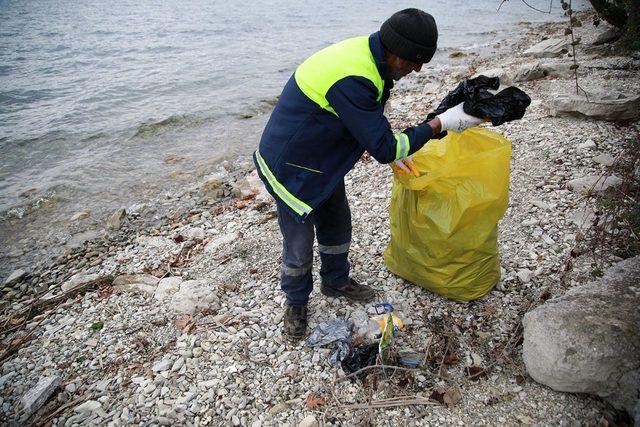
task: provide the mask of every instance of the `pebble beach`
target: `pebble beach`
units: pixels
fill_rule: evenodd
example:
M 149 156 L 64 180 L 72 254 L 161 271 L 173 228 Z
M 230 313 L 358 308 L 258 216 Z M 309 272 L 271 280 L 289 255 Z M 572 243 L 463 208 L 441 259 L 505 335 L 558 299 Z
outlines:
M 223 163 L 217 172 L 182 190 L 113 213 L 100 235 L 30 269 L 14 271 L 3 284 L 0 374 L 0 423 L 7 425 L 230 425 L 239 426 L 390 425 L 594 425 L 616 413 L 607 403 L 594 396 L 557 392 L 528 378 L 522 359 L 522 317 L 526 311 L 592 279 L 593 273 L 621 260 L 612 246 L 603 245 L 586 254 L 575 253 L 590 224 L 589 217 L 596 209 L 577 181 L 590 176 L 606 176 L 629 138 L 638 138 L 640 123 L 636 120 L 620 123 L 553 114 L 554 98 L 576 91 L 571 57 L 536 59 L 522 53 L 536 43 L 563 35 L 566 23 L 518 23 L 514 38 L 495 45 L 499 54 L 485 57 L 470 51 L 452 51 L 447 65 L 430 64 L 395 87 L 386 112 L 395 130 L 421 122 L 449 90 L 466 78 L 486 72 L 500 77 L 504 86 L 515 85 L 529 94 L 533 101 L 523 119 L 492 128 L 510 140 L 512 149 L 509 207 L 498 227 L 502 278 L 489 295 L 469 303 L 455 302 L 423 289 L 389 273 L 382 256 L 389 241 L 389 201 L 394 178 L 390 168 L 365 155 L 345 179 L 353 220 L 353 239 L 350 255 L 353 277 L 377 290 L 380 301 L 390 301 L 406 326 L 396 339 L 399 346 L 423 354 L 424 368 L 369 376 L 364 382 L 347 377 L 340 367 L 329 363 L 329 349 L 287 343 L 280 334 L 285 296 L 279 289 L 280 239 L 274 202 L 263 189 L 248 158 Z M 592 12 L 581 13 L 583 26 L 574 30 L 583 39 L 577 47 L 579 85 L 585 90 L 640 94 L 640 55 L 616 52 L 609 44 L 591 45 L 606 28 L 592 26 Z M 310 302 L 310 331 L 320 322 L 337 317 L 352 318 L 374 314 L 373 308 L 325 297 L 316 288 Z M 527 81 L 526 72 L 542 62 L 548 73 Z

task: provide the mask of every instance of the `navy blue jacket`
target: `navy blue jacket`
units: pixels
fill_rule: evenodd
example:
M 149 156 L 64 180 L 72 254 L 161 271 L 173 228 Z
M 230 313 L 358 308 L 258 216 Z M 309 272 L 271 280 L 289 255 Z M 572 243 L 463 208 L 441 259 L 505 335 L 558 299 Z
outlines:
M 267 189 L 283 207 L 302 222 L 310 212 L 300 214 L 295 212 L 275 194 L 273 187 L 273 177 L 293 195 L 314 209 L 329 197 L 344 177 L 353 167 L 365 150 L 380 163 L 386 164 L 395 161 L 396 143 L 390 124 L 382 112 L 394 82 L 389 78 L 379 35 L 377 31 L 369 37 L 369 46 L 384 84 L 383 97 L 377 102 L 378 91 L 370 81 L 362 77 L 350 76 L 336 82 L 327 92 L 326 97 L 337 116 L 323 109 L 307 97 L 299 88 L 293 76 L 287 82 L 263 132 L 258 151 L 272 173 L 272 177 L 264 177 L 255 154 L 254 159 L 259 174 Z M 409 154 L 419 150 L 432 136 L 432 129 L 427 123 L 403 130 L 410 142 Z

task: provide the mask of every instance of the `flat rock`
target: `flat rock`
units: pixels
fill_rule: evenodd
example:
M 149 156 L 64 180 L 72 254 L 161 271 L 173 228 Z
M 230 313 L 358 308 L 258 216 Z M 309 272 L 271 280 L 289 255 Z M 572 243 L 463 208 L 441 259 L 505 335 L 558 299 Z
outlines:
M 216 251 L 226 245 L 231 244 L 239 240 L 243 235 L 239 232 L 234 232 L 216 238 L 208 243 L 205 247 L 204 250 L 205 253 L 211 253 Z
M 587 228 L 591 226 L 595 217 L 595 213 L 590 209 L 585 208 L 581 208 L 569 215 L 569 220 L 577 226 L 581 228 Z
M 488 77 L 498 77 L 500 80 L 500 86 L 507 86 L 512 84 L 513 80 L 508 73 L 508 71 L 502 68 L 493 68 L 491 69 L 483 70 L 476 73 L 476 74 L 471 77 L 475 78 L 481 75 Z
M 596 394 L 610 402 L 615 407 L 625 409 L 632 415 L 640 406 L 640 309 L 640 257 L 634 257 L 623 261 L 610 268 L 601 279 L 569 290 L 565 295 L 548 301 L 525 315 L 523 321 L 524 329 L 523 358 L 529 375 L 538 382 L 560 391 Z
M 516 82 L 531 81 L 540 79 L 546 77 L 547 75 L 546 71 L 539 62 L 534 63 L 530 63 L 521 65 L 516 72 L 513 79 Z
M 49 376 L 45 377 L 42 377 L 35 386 L 26 393 L 22 398 L 22 403 L 24 411 L 29 414 L 36 412 L 50 397 L 54 393 L 60 382 L 60 377 L 56 376 Z
M 139 203 L 137 204 L 131 205 L 127 210 L 127 212 L 131 215 L 135 216 L 139 216 L 148 209 L 148 208 L 147 204 L 143 203 Z
M 90 211 L 86 210 L 84 211 L 80 211 L 75 213 L 71 218 L 72 221 L 75 221 L 84 219 L 89 217 L 91 213 Z
M 169 359 L 164 359 L 155 363 L 152 367 L 152 371 L 155 372 L 167 371 L 168 370 L 173 366 L 173 362 Z
M 204 229 L 197 227 L 186 227 L 188 228 L 183 229 L 181 233 L 186 239 L 191 240 L 203 240 L 206 236 Z
M 596 163 L 600 164 L 604 166 L 611 166 L 614 164 L 615 160 L 611 155 L 605 154 L 604 153 L 593 157 L 592 160 Z
M 546 63 L 536 62 L 521 65 L 516 72 L 513 79 L 515 82 L 530 81 L 541 79 L 547 77 L 569 78 L 572 74 L 569 64 L 553 63 Z
M 168 277 L 160 280 L 154 294 L 154 298 L 158 300 L 163 300 L 169 298 L 174 294 L 179 291 L 182 278 L 178 277 Z
M 228 183 L 229 177 L 227 173 L 219 172 L 205 177 L 203 182 L 200 187 L 200 192 L 203 196 L 215 199 L 222 198 L 224 195 L 224 186 L 227 181 Z
M 99 279 L 100 275 L 96 274 L 78 273 L 70 278 L 70 279 L 61 285 L 61 289 L 64 293 L 73 289 L 78 288 L 88 283 Z
M 618 29 L 612 27 L 601 33 L 595 39 L 592 44 L 596 46 L 605 44 L 613 42 L 617 40 L 622 36 L 622 32 Z
M 307 415 L 298 425 L 298 427 L 318 427 L 318 422 L 315 416 L 313 415 Z
M 154 296 L 156 291 L 156 286 L 149 285 L 142 283 L 135 283 L 131 284 L 128 284 L 116 286 L 114 287 L 120 291 L 129 292 L 134 292 L 141 293 L 148 296 Z
M 152 286 L 158 285 L 160 279 L 154 276 L 147 274 L 124 274 L 116 277 L 113 282 L 113 286 L 118 286 L 134 284 L 144 284 Z
M 117 229 L 121 228 L 123 222 L 126 218 L 127 214 L 125 208 L 120 208 L 111 214 L 106 223 L 107 227 L 111 229 Z
M 544 63 L 542 66 L 545 71 L 546 76 L 550 77 L 563 78 L 568 78 L 573 76 L 574 72 L 570 68 L 571 64 L 563 62 L 564 63 Z
M 589 94 L 588 100 L 584 95 L 568 94 L 563 94 L 556 97 L 552 102 L 552 114 L 556 116 L 570 115 L 571 116 L 584 116 L 596 119 L 610 121 L 619 121 L 634 120 L 640 118 L 640 95 L 635 95 L 629 96 L 622 94 Z
M 4 281 L 3 285 L 5 286 L 9 286 L 22 280 L 27 274 L 27 272 L 21 269 L 17 269 Z
M 539 200 L 534 200 L 530 203 L 532 203 L 532 205 L 538 207 L 539 209 L 546 210 L 550 210 L 551 208 L 551 206 L 547 203 L 543 201 Z
M 198 311 L 205 310 L 212 310 L 216 311 L 219 307 L 218 298 L 212 286 L 206 280 L 188 280 L 181 283 L 179 291 L 174 294 L 171 301 L 171 305 L 176 312 L 180 313 L 193 314 Z
M 570 44 L 566 38 L 552 38 L 543 41 L 531 47 L 523 52 L 523 55 L 539 58 L 544 58 L 557 57 L 567 53 Z
M 592 175 L 572 180 L 566 183 L 567 188 L 576 192 L 602 192 L 610 188 L 618 186 L 622 183 L 622 179 L 614 175 L 607 176 Z
M 516 274 L 519 280 L 523 283 L 528 283 L 530 282 L 532 277 L 533 277 L 533 273 L 531 270 L 527 269 L 520 269 Z
M 256 170 L 253 170 L 250 174 L 245 177 L 247 183 L 250 189 L 255 191 L 256 195 L 255 199 L 258 201 L 267 202 L 273 201 L 273 199 L 266 189 L 259 177 Z
M 285 402 L 280 402 L 269 408 L 268 413 L 271 415 L 275 415 L 288 409 L 289 405 Z
M 577 146 L 578 150 L 583 151 L 589 150 L 592 149 L 597 148 L 597 146 L 595 142 L 593 140 L 589 139 L 582 143 L 581 143 Z
M 79 405 L 74 408 L 74 411 L 78 413 L 92 413 L 99 410 L 100 409 L 102 405 L 100 402 L 93 400 L 89 400 Z

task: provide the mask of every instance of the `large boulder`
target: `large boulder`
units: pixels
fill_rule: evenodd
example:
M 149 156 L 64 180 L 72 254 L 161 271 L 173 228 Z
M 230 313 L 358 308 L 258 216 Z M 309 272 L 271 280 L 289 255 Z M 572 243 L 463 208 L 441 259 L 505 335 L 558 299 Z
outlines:
M 76 274 L 60 286 L 63 292 L 67 292 L 77 288 L 80 288 L 89 283 L 98 280 L 101 276 L 97 274 L 89 274 L 85 272 L 81 272 Z
M 558 95 L 552 102 L 552 114 L 556 116 L 566 115 L 577 116 L 585 116 L 597 119 L 611 121 L 619 121 L 634 120 L 640 118 L 640 95 L 636 95 L 610 94 L 589 94 L 588 98 L 583 95 L 569 94 Z
M 523 55 L 539 58 L 544 58 L 557 57 L 567 53 L 569 48 L 569 41 L 565 38 L 553 38 L 542 41 L 523 52 Z
M 592 44 L 596 46 L 610 43 L 616 41 L 621 37 L 623 33 L 617 28 L 609 28 L 603 32 L 598 35 Z
M 580 287 L 572 289 L 563 296 L 546 302 L 524 316 L 524 331 L 523 358 L 529 375 L 536 381 L 559 391 L 587 393 L 595 394 L 607 400 L 616 408 L 624 409 L 640 422 L 640 309 L 640 256 L 620 262 L 608 270 L 602 278 Z

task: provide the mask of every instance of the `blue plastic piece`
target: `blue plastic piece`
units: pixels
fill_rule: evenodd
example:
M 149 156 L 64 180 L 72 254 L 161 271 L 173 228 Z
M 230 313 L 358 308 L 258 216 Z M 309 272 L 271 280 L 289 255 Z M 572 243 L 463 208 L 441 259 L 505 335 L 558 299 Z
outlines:
M 374 308 L 376 312 L 376 314 L 381 315 L 379 314 L 384 314 L 393 312 L 394 310 L 393 306 L 389 303 L 387 302 L 384 302 L 380 303 L 374 304 Z

